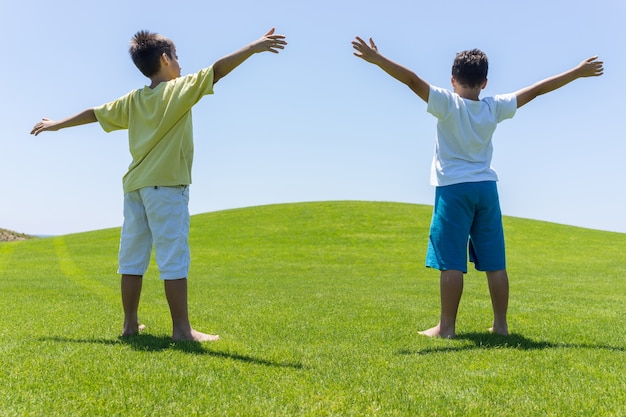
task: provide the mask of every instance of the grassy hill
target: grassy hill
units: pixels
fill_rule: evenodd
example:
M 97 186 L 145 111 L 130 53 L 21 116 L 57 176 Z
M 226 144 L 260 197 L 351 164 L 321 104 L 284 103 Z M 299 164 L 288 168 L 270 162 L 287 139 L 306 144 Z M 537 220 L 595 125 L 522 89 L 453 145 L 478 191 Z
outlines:
M 487 415 L 492 416 L 574 415 L 626 416 L 626 378 L 624 310 L 626 299 L 626 235 L 507 217 L 505 223 L 511 291 L 509 338 L 487 334 L 492 315 L 485 276 L 472 270 L 467 274 L 455 340 L 433 340 L 417 335 L 417 331 L 435 324 L 439 309 L 438 273 L 423 267 L 432 207 L 408 204 L 360 202 L 324 202 L 262 206 L 193 216 L 191 229 L 190 316 L 196 329 L 219 334 L 223 339 L 215 344 L 169 343 L 170 321 L 161 283 L 153 263 L 145 278 L 139 317 L 149 328 L 141 335 L 125 340 L 118 339 L 122 317 L 116 263 L 119 229 L 0 244 L 0 416 L 105 416 L 120 415 L 201 416 L 351 416 Z

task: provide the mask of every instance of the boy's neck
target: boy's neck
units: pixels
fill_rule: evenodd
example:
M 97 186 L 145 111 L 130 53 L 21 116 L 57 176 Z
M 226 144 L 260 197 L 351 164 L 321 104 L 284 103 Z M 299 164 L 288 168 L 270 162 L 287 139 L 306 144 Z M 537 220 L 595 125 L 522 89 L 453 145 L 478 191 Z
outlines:
M 171 80 L 171 78 L 168 79 L 168 78 L 157 75 L 153 78 L 151 78 L 151 83 L 149 87 L 151 89 L 153 89 L 163 82 L 166 82 Z
M 453 91 L 461 97 L 470 100 L 475 101 L 479 101 L 480 92 L 486 87 L 487 81 L 485 81 L 482 85 L 474 87 L 470 87 L 463 85 L 459 83 L 452 77 L 452 81 Z
M 477 87 L 479 88 L 470 88 L 463 86 L 456 85 L 454 89 L 454 92 L 464 99 L 472 100 L 473 101 L 479 101 L 479 96 L 482 89 L 483 88 Z

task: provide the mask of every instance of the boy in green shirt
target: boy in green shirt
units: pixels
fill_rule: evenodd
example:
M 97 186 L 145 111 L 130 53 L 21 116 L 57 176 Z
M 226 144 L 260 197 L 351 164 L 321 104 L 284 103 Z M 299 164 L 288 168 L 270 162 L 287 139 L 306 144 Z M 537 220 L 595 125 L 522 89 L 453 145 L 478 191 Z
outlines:
M 164 36 L 140 30 L 131 40 L 130 54 L 136 66 L 152 82 L 149 86 L 133 91 L 114 101 L 82 112 L 69 118 L 58 121 L 43 119 L 35 125 L 30 134 L 36 135 L 45 131 L 52 131 L 98 121 L 106 132 L 127 128 L 132 162 L 123 180 L 124 198 L 124 222 L 121 235 L 118 273 L 122 275 L 121 282 L 122 301 L 125 315 L 122 336 L 134 335 L 144 328 L 137 316 L 143 276 L 148 266 L 153 245 L 171 314 L 174 340 L 189 340 L 201 342 L 218 340 L 220 336 L 202 333 L 193 329 L 188 318 L 187 279 L 190 258 L 188 245 L 189 217 L 188 203 L 193 155 L 193 138 L 191 108 L 205 95 L 213 93 L 213 85 L 254 54 L 267 51 L 277 53 L 286 45 L 285 36 L 275 34 L 273 27 L 267 34 L 243 48 L 220 59 L 211 66 L 193 74 L 182 76 L 174 43 Z

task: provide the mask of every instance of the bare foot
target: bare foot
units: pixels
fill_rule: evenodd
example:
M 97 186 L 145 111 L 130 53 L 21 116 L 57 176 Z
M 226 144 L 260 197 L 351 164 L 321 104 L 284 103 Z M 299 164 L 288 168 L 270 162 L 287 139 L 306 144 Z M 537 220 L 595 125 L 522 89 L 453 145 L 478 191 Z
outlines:
M 417 332 L 421 335 L 423 335 L 429 337 L 437 337 L 442 338 L 453 339 L 455 338 L 455 334 L 454 330 L 450 331 L 442 331 L 439 324 L 438 325 L 429 329 L 423 331 Z
M 508 326 L 501 327 L 497 327 L 495 326 L 490 328 L 489 327 L 488 331 L 494 334 L 503 335 L 503 336 L 507 336 L 509 335 Z
M 134 326 L 132 326 L 124 327 L 121 337 L 126 337 L 135 335 L 145 330 L 146 326 L 143 324 L 138 324 Z
M 214 335 L 202 333 L 198 331 L 191 329 L 191 334 L 184 334 L 182 333 L 173 335 L 172 338 L 175 341 L 185 341 L 206 342 L 211 342 L 219 340 L 219 335 Z

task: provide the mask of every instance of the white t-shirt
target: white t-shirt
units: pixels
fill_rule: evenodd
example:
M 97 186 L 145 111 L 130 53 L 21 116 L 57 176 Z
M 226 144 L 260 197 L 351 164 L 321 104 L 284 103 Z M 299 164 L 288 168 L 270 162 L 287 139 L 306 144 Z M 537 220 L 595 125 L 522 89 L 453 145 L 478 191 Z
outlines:
M 484 98 L 479 101 L 464 99 L 457 94 L 445 89 L 431 86 L 429 96 L 427 111 L 438 119 L 435 152 L 431 168 L 431 184 L 435 186 L 444 186 L 466 182 L 497 181 L 498 177 L 491 164 L 493 150 L 492 137 L 498 123 L 514 116 L 517 108 L 517 102 L 514 94 L 499 95 Z

